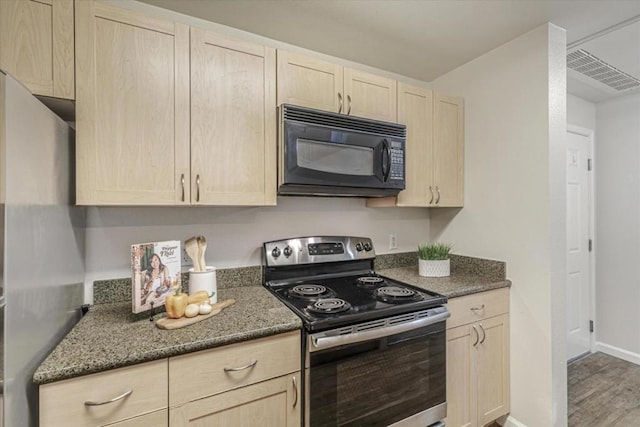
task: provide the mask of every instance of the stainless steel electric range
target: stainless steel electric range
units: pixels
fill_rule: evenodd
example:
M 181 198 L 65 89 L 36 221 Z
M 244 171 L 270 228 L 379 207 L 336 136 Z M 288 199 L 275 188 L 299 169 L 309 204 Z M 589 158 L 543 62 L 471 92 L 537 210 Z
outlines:
M 374 270 L 375 249 L 370 238 L 340 236 L 294 238 L 264 243 L 264 286 L 301 318 L 304 326 L 301 354 L 303 358 L 304 422 L 306 426 L 423 426 L 438 425 L 446 416 L 446 352 L 445 321 L 450 315 L 445 307 L 446 297 L 377 274 Z

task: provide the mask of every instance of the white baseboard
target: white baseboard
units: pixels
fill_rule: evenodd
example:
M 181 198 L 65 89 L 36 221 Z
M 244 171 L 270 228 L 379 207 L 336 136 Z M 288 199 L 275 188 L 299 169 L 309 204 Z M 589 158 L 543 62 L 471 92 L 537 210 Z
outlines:
M 503 427 L 528 427 L 523 423 L 521 422 L 516 419 L 511 415 L 509 415 L 506 419 L 503 425 Z
M 614 346 L 599 342 L 596 342 L 595 346 L 595 350 L 621 359 L 635 364 L 640 365 L 640 354 L 634 353 Z

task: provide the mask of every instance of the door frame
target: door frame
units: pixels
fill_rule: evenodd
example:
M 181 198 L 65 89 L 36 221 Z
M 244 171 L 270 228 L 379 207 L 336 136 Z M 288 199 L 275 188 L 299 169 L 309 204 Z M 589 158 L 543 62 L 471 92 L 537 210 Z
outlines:
M 589 197 L 589 222 L 588 226 L 589 230 L 589 236 L 593 242 L 592 250 L 589 254 L 589 286 L 590 304 L 589 308 L 590 312 L 590 318 L 594 323 L 594 332 L 590 333 L 589 346 L 589 350 L 591 353 L 595 350 L 597 329 L 596 307 L 595 274 L 595 255 L 597 250 L 597 246 L 595 238 L 595 172 L 594 130 L 570 124 L 566 125 L 566 132 L 583 136 L 588 138 L 589 149 L 591 154 L 592 168 L 587 178 L 589 189 L 588 193 Z M 566 287 L 566 277 L 565 279 L 565 289 Z

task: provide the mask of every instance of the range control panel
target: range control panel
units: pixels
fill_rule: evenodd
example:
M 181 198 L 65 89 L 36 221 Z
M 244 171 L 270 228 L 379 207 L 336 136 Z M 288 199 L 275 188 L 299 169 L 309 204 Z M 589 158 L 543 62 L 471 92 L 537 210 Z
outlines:
M 348 261 L 375 258 L 375 251 L 370 238 L 345 236 L 321 236 L 317 237 L 292 238 L 264 243 L 264 255 L 267 266 L 281 266 L 343 261 Z

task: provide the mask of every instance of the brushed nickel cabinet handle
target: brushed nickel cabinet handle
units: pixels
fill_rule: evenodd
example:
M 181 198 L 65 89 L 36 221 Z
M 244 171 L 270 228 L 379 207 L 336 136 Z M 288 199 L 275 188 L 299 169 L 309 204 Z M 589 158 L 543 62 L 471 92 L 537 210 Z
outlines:
M 434 194 L 432 186 L 429 186 L 429 188 L 431 196 L 429 203 L 430 204 L 432 204 L 434 200 Z
M 475 312 L 484 310 L 485 306 L 483 303 L 482 305 L 473 307 L 470 308 L 471 311 Z
M 294 398 L 293 407 L 295 408 L 297 404 L 298 400 L 298 391 L 296 377 L 294 377 L 296 376 L 292 377 L 292 381 L 294 390 Z
M 475 325 L 472 325 L 472 327 L 476 334 L 476 340 L 473 345 L 474 347 L 478 344 L 479 340 L 479 334 L 477 329 Z
M 227 372 L 232 372 L 245 370 L 254 367 L 257 363 L 259 361 L 255 360 L 254 361 L 246 365 L 241 367 L 233 368 L 224 367 L 224 371 Z
M 479 326 L 483 333 L 483 336 L 479 344 L 483 344 L 486 338 L 486 331 L 484 329 L 482 324 L 479 324 Z
M 196 177 L 196 202 L 199 202 L 200 200 L 200 178 L 199 173 Z
M 434 187 L 436 188 L 437 196 L 435 203 L 437 205 L 439 203 L 440 197 L 440 191 L 438 187 L 439 186 Z
M 347 95 L 348 107 L 347 115 L 350 115 L 351 109 L 351 99 L 350 95 Z
M 342 112 L 343 104 L 343 100 L 342 96 L 340 92 L 338 92 L 339 106 L 338 114 L 340 114 Z
M 181 201 L 184 202 L 185 200 L 185 179 L 184 174 L 181 174 L 181 180 L 182 194 Z
M 129 389 L 124 393 L 120 395 L 109 400 L 99 402 L 93 401 L 85 401 L 84 404 L 86 406 L 99 406 L 116 402 L 125 398 L 132 394 L 133 390 Z

